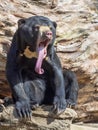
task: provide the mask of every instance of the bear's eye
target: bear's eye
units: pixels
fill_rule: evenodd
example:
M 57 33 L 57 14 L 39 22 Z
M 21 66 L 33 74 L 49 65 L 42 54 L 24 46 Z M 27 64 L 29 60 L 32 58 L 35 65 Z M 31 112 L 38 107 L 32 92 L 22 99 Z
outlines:
M 49 26 L 50 30 L 54 29 L 52 27 L 52 26 Z
M 35 25 L 35 31 L 39 31 L 40 25 Z

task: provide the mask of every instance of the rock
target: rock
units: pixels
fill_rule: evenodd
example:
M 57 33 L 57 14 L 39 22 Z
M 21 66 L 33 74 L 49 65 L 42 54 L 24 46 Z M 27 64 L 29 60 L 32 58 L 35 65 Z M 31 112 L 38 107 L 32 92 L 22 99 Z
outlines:
M 3 31 L 5 31 L 5 35 L 9 37 L 12 37 L 14 34 L 16 29 L 14 28 L 9 29 L 11 28 L 7 28 Z
M 0 21 L 0 26 L 1 28 L 6 26 L 5 25 L 4 23 Z
M 18 130 L 20 128 L 25 129 L 29 129 L 31 128 L 35 130 L 47 130 L 45 129 L 49 130 L 53 129 L 60 130 L 65 130 L 63 129 L 69 130 L 70 128 L 70 123 L 71 123 L 73 119 L 77 117 L 77 113 L 73 110 L 69 108 L 67 108 L 65 112 L 59 116 L 56 116 L 51 113 L 51 106 L 46 107 L 46 106 L 39 107 L 37 110 L 33 111 L 32 112 L 32 118 L 31 120 L 27 119 L 20 119 L 18 118 L 16 110 L 15 110 L 13 105 L 11 106 L 6 107 L 8 108 L 4 108 L 3 114 L 2 112 L 0 116 L 1 123 L 0 130 L 2 130 L 2 128 L 3 128 L 7 129 L 9 126 L 13 126 L 14 129 L 14 126 L 16 130 Z
M 3 104 L 4 102 L 1 98 L 0 100 L 0 104 Z
M 98 126 L 97 125 L 89 124 L 84 123 L 86 124 L 81 123 L 79 124 L 72 124 L 70 128 L 72 129 L 70 130 L 97 130 L 98 128 Z
M 88 103 L 87 106 L 93 101 L 98 101 L 98 96 L 97 92 L 98 84 L 98 5 L 98 1 L 96 0 L 58 0 L 58 3 L 55 8 L 51 9 L 50 10 L 51 1 L 49 0 L 41 0 L 43 1 L 37 0 L 38 1 L 30 0 L 5 0 L 7 1 L 0 0 L 0 99 L 2 99 L 7 96 L 11 97 L 11 92 L 6 79 L 5 70 L 5 65 L 6 61 L 7 53 L 11 44 L 11 42 L 13 35 L 17 28 L 17 21 L 21 18 L 25 18 L 30 17 L 36 15 L 41 15 L 49 17 L 52 21 L 56 21 L 58 26 L 57 27 L 57 35 L 56 39 L 55 46 L 57 50 L 57 53 L 60 58 L 62 65 L 63 69 L 64 68 L 70 69 L 76 73 L 80 88 L 78 98 L 78 103 L 76 111 L 82 111 L 80 112 L 84 115 L 80 114 L 81 118 L 82 117 L 86 116 L 85 120 L 91 120 L 88 115 L 88 114 L 83 112 L 85 112 L 85 104 Z M 96 116 L 98 112 L 96 110 Z M 82 122 L 83 120 L 85 118 L 82 118 Z M 90 115 L 92 116 L 91 112 Z M 79 117 L 78 120 L 76 121 L 79 121 Z M 94 120 L 93 117 L 92 120 Z M 95 114 L 94 117 L 95 119 Z

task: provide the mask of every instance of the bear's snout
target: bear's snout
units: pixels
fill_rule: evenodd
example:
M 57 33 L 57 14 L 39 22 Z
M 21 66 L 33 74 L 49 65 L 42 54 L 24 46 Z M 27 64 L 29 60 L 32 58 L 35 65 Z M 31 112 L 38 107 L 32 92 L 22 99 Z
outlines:
M 50 31 L 47 31 L 46 30 L 45 35 L 48 39 L 52 39 L 52 31 L 48 30 Z
M 39 30 L 41 35 L 41 39 L 45 40 L 48 39 L 46 40 L 51 40 L 52 38 L 53 33 L 52 32 L 49 26 L 40 26 Z

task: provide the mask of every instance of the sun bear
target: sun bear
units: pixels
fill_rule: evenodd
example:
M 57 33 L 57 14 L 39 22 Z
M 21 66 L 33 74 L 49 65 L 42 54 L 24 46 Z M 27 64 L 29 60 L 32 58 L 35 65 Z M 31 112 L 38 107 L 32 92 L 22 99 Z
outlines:
M 76 104 L 78 89 L 78 85 L 76 77 L 74 73 L 70 71 L 64 71 L 62 70 L 60 61 L 56 53 L 53 45 L 56 37 L 56 30 L 57 24 L 49 19 L 45 17 L 41 16 L 35 16 L 28 18 L 24 19 L 20 19 L 18 22 L 18 28 L 13 37 L 12 43 L 7 57 L 6 72 L 7 79 L 11 88 L 12 92 L 13 101 L 14 101 L 17 112 L 20 117 L 30 117 L 31 115 L 31 111 L 33 107 L 43 104 L 52 104 L 53 106 L 53 112 L 57 114 L 65 110 L 68 105 L 74 105 Z

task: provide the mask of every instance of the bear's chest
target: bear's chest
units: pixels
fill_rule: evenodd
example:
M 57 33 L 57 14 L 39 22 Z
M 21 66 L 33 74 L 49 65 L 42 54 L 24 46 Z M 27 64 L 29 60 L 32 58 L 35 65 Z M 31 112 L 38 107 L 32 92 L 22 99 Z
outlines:
M 24 56 L 19 58 L 18 57 L 17 64 L 20 69 L 24 69 L 22 68 L 26 69 L 25 68 L 29 70 L 30 72 L 30 69 L 33 73 L 34 72 L 37 60 L 38 59 L 34 57 L 32 58 L 28 58 Z M 46 73 L 52 73 L 53 69 L 52 66 L 49 61 L 50 60 L 49 57 L 47 57 L 43 60 L 41 68 L 43 68 Z

